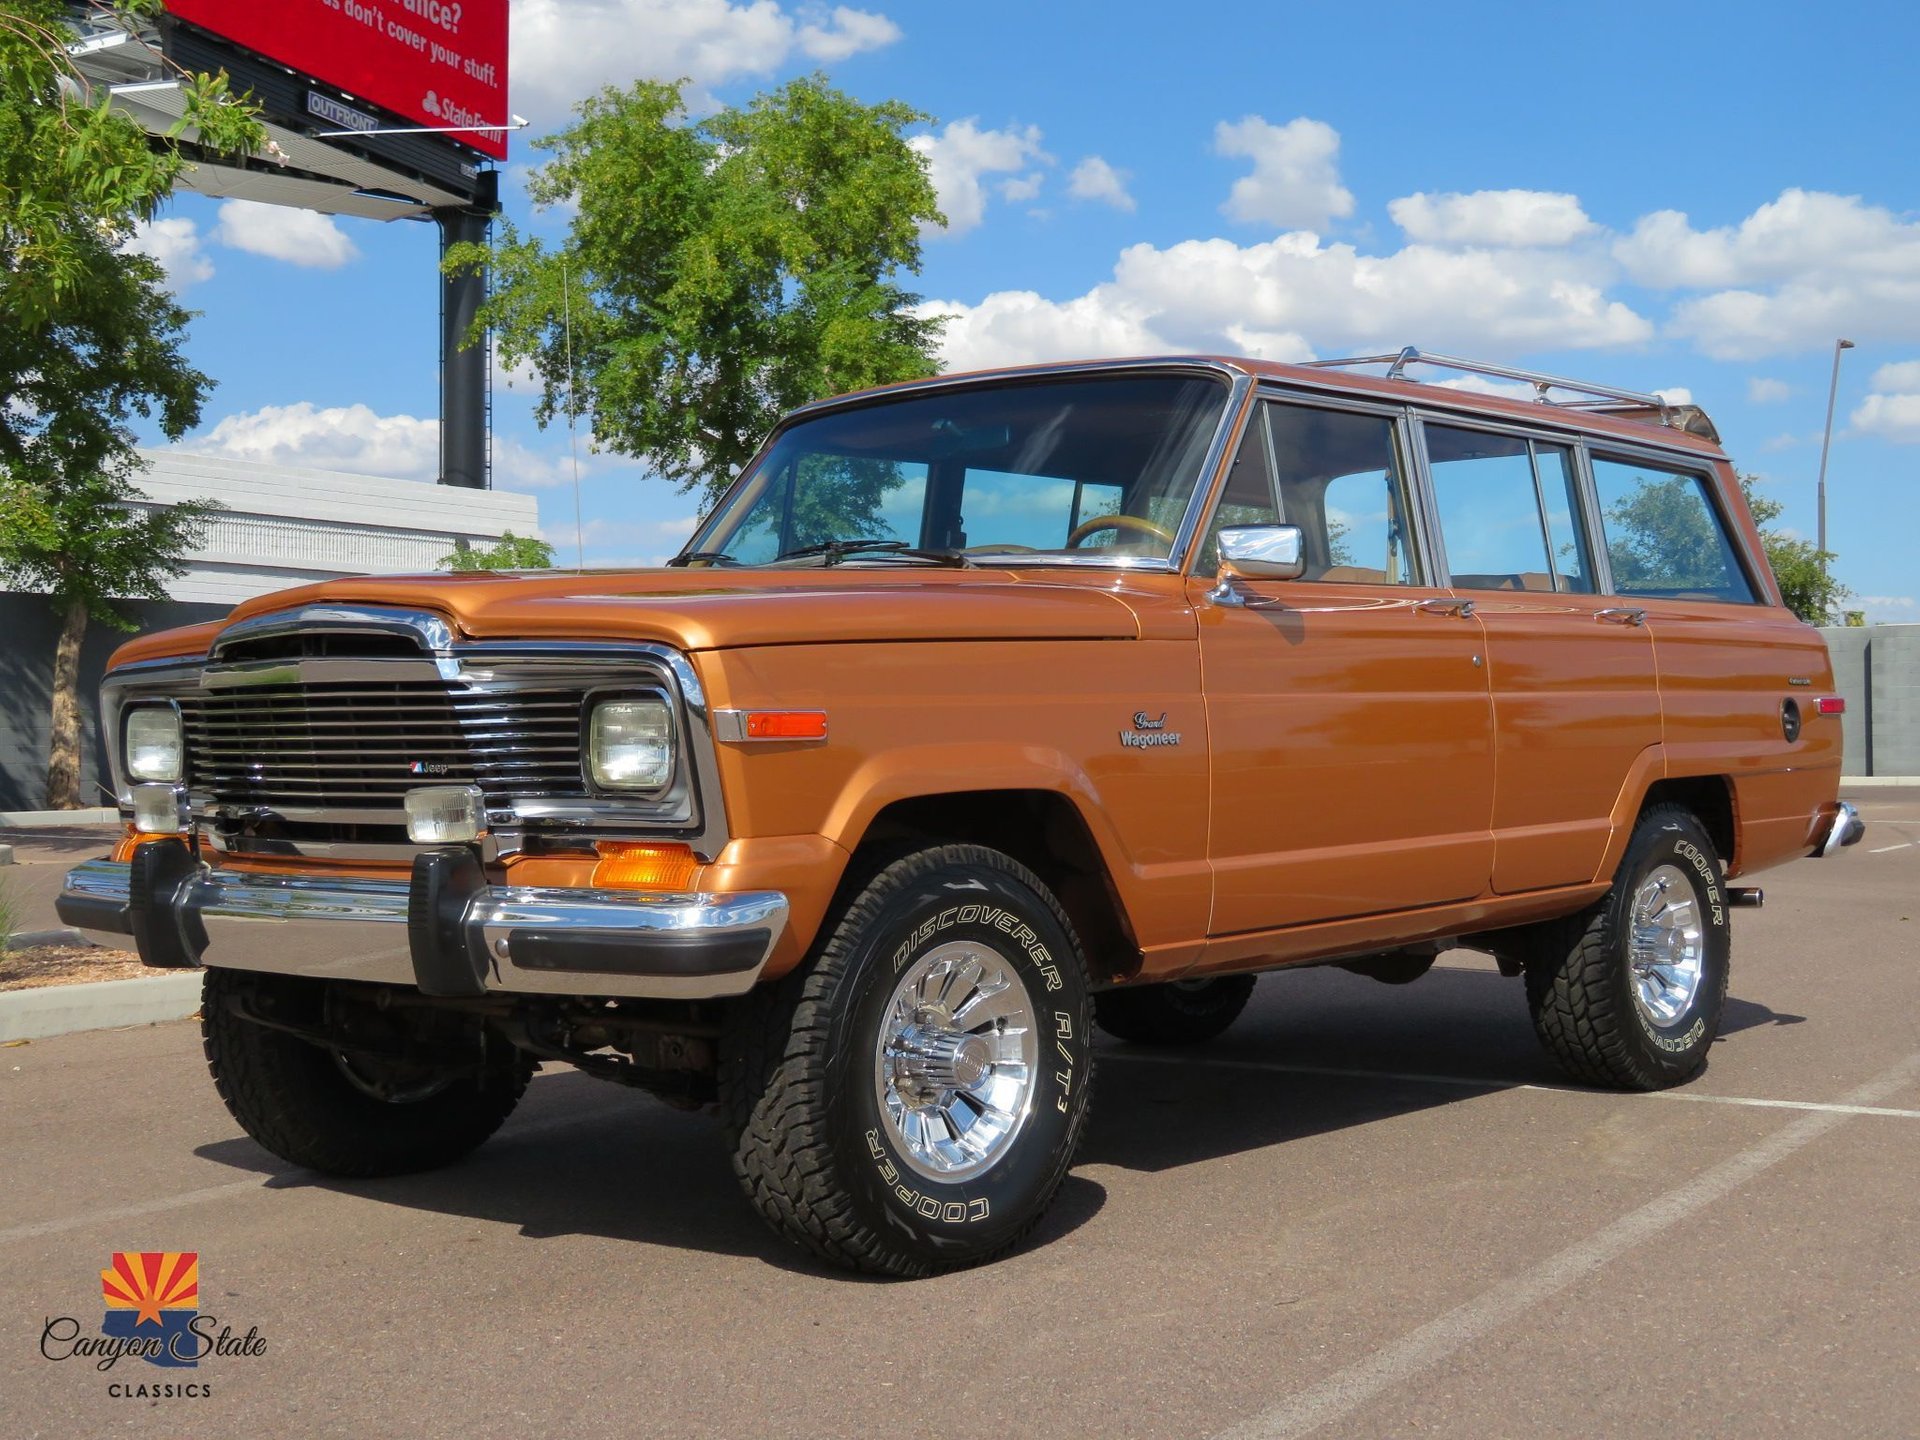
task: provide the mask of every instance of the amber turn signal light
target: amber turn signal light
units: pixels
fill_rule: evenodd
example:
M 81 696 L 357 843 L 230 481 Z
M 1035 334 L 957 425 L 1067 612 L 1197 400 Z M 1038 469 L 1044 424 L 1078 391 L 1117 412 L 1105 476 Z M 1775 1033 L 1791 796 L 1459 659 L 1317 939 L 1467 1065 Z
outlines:
M 690 847 L 683 844 L 644 844 L 600 843 L 595 848 L 599 858 L 590 881 L 594 888 L 684 892 L 692 889 L 699 863 Z
M 744 732 L 747 739 L 773 740 L 780 739 L 825 739 L 827 732 L 827 717 L 824 711 L 763 711 L 759 712 L 747 712 L 744 718 Z

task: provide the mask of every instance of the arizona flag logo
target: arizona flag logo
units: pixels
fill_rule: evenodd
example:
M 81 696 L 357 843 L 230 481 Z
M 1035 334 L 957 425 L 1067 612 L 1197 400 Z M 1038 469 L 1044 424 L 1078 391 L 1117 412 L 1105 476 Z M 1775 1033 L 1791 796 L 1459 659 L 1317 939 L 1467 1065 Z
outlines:
M 111 1267 L 100 1272 L 106 1311 L 101 1332 L 108 1336 L 163 1340 L 163 1353 L 144 1356 L 148 1363 L 165 1367 L 194 1368 L 197 1364 L 197 1344 L 189 1328 L 198 1315 L 198 1252 L 114 1252 Z

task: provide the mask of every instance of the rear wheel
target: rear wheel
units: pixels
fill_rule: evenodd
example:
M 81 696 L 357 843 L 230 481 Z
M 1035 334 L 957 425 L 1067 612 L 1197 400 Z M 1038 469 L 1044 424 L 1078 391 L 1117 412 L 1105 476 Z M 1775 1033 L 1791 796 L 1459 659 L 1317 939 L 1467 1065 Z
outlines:
M 1255 977 L 1248 974 L 1133 986 L 1105 991 L 1095 996 L 1095 1021 L 1105 1032 L 1119 1039 L 1142 1045 L 1180 1046 L 1201 1043 L 1221 1035 L 1242 1013 L 1254 988 Z
M 1064 913 L 1040 879 L 1005 855 L 973 845 L 925 849 L 887 865 L 864 887 L 809 967 L 740 1001 L 722 1040 L 721 1103 L 735 1140 L 734 1167 L 751 1200 L 777 1231 L 833 1263 L 878 1274 L 923 1275 L 993 1259 L 1019 1242 L 1041 1218 L 1070 1164 L 1084 1125 L 1092 1066 L 1088 995 L 1080 952 Z
M 443 1054 L 415 1056 L 318 1043 L 262 1020 L 310 1031 L 325 1027 L 327 982 L 212 968 L 206 972 L 202 1011 L 203 1044 L 215 1085 L 233 1117 L 262 1147 L 295 1164 L 336 1176 L 366 1177 L 414 1172 L 443 1166 L 471 1152 L 492 1135 L 517 1106 L 532 1073 L 532 1061 L 477 1024 L 461 1037 L 435 1036 L 435 1052 L 443 1052 L 450 1037 L 465 1051 L 465 1063 L 448 1063 Z
M 1526 986 L 1537 1033 L 1546 1049 L 1575 1079 L 1627 1089 L 1650 1090 L 1678 1084 L 1701 1069 L 1721 1022 L 1730 968 L 1730 926 L 1720 863 L 1711 840 L 1692 814 L 1676 806 L 1658 806 L 1640 817 L 1607 897 L 1587 912 L 1548 928 L 1526 961 Z

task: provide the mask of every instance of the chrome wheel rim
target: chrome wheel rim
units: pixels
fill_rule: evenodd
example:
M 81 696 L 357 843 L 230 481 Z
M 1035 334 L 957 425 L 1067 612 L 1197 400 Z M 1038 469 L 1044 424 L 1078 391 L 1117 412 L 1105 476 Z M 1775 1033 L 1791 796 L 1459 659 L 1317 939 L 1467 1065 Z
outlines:
M 882 1120 L 895 1147 L 907 1164 L 923 1177 L 947 1183 L 962 1183 L 985 1174 L 1009 1154 L 1030 1113 L 1039 1048 L 1032 997 L 1012 962 L 988 944 L 956 940 L 931 949 L 903 971 L 883 1014 L 875 1054 L 875 1088 Z
M 1706 945 L 1697 896 L 1689 876 L 1675 864 L 1661 864 L 1644 878 L 1633 897 L 1629 962 L 1634 1003 L 1646 1019 L 1661 1029 L 1673 1026 L 1690 1010 L 1704 978 Z

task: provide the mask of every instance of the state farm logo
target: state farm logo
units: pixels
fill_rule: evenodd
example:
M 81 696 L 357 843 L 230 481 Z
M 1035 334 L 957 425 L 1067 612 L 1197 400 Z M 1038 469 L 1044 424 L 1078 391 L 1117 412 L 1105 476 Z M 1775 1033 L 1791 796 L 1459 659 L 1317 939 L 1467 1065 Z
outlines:
M 96 1372 L 113 1372 L 123 1359 L 170 1371 L 198 1371 L 202 1361 L 215 1357 L 255 1358 L 265 1354 L 268 1343 L 253 1326 L 241 1336 L 199 1307 L 199 1252 L 113 1252 L 110 1267 L 100 1272 L 104 1315 L 97 1333 L 70 1315 L 45 1320 L 39 1350 L 49 1361 L 88 1360 Z M 106 1386 L 109 1397 L 134 1399 L 211 1398 L 212 1384 L 199 1376 L 160 1380 L 123 1372 Z

